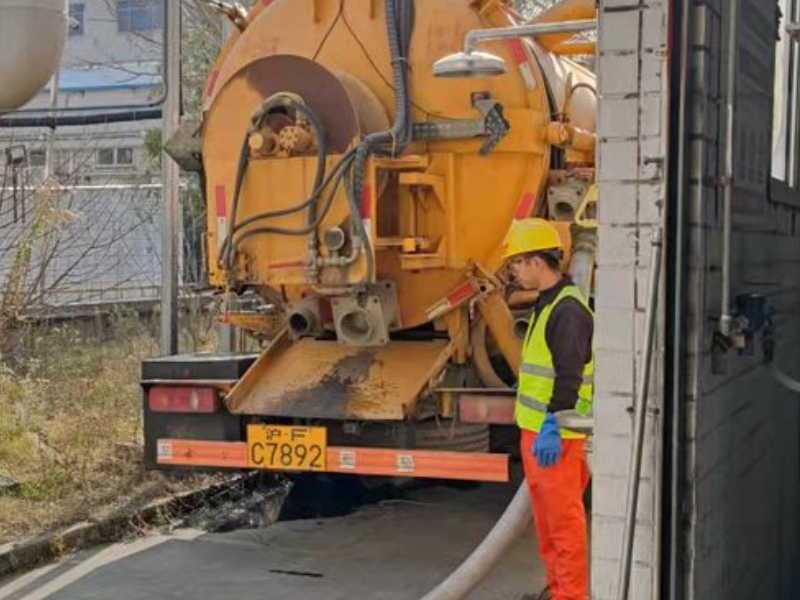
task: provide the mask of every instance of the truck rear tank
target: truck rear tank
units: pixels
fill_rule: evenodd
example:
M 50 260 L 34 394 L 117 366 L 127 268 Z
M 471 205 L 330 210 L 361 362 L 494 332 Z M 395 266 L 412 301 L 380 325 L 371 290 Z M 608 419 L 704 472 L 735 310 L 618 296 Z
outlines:
M 206 88 L 200 146 L 206 195 L 209 278 L 225 297 L 224 321 L 263 340 L 264 350 L 215 389 L 213 407 L 241 424 L 237 449 L 250 467 L 256 437 L 264 443 L 267 425 L 321 426 L 327 438 L 318 444 L 326 451 L 325 470 L 348 469 L 350 458 L 331 454 L 331 448 L 468 450 L 475 457 L 489 451 L 489 426 L 511 423 L 513 373 L 518 362 L 520 341 L 513 329 L 515 315 L 523 317 L 532 297 L 507 285 L 501 272 L 501 243 L 513 219 L 542 215 L 554 220 L 569 248 L 563 268 L 578 268 L 584 287 L 590 284 L 594 247 L 594 160 L 596 97 L 594 74 L 569 56 L 592 51 L 591 42 L 575 42 L 570 32 L 484 43 L 482 49 L 504 60 L 508 72 L 495 77 L 436 78 L 431 65 L 460 48 L 466 32 L 519 23 L 506 2 L 455 0 L 384 1 L 278 0 L 257 3 L 247 15 L 232 11 L 237 26 L 213 66 Z M 200 450 L 175 438 L 165 424 L 150 429 L 149 463 L 180 466 L 177 448 Z M 596 9 L 592 0 L 566 0 L 538 18 L 539 23 L 594 19 Z M 156 387 L 167 405 L 171 387 L 157 385 L 165 373 L 151 369 L 143 382 L 148 399 Z M 396 452 L 369 459 L 386 465 L 382 474 L 398 474 L 400 460 Z M 494 464 L 465 478 L 493 478 L 505 467 Z M 237 435 L 219 431 L 216 439 L 230 440 Z M 203 379 L 204 367 L 196 367 L 194 379 Z

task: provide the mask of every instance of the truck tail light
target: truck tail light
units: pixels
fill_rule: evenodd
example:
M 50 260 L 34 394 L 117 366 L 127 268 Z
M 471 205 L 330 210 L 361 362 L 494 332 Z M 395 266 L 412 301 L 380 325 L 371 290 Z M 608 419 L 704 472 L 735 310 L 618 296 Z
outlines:
M 158 412 L 183 413 L 212 413 L 217 411 L 219 407 L 219 400 L 215 389 L 203 387 L 186 387 L 156 386 L 151 388 L 148 393 L 148 404 L 151 411 Z

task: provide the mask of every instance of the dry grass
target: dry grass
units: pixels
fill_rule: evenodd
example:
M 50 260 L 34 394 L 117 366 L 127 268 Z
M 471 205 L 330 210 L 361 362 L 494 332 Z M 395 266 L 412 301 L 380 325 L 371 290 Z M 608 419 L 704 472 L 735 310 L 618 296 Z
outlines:
M 138 383 L 141 358 L 158 354 L 157 342 L 147 328 L 133 318 L 116 318 L 102 339 L 82 334 L 73 326 L 50 327 L 44 332 L 32 330 L 26 345 L 29 349 L 27 358 L 14 357 L 14 370 L 0 362 L 0 472 L 22 483 L 17 494 L 0 495 L 0 542 L 21 538 L 55 526 L 84 520 L 118 507 L 142 503 L 171 489 L 184 487 L 192 482 L 172 483 L 160 474 L 144 472 L 141 463 L 141 394 Z

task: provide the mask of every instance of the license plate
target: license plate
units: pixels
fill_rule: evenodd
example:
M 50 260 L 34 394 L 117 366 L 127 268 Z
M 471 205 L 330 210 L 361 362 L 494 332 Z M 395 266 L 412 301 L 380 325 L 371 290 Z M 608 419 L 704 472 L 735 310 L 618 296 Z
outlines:
M 247 425 L 248 467 L 265 469 L 286 470 L 324 471 L 326 467 L 327 441 L 327 430 L 323 427 L 315 427 L 272 425 Z

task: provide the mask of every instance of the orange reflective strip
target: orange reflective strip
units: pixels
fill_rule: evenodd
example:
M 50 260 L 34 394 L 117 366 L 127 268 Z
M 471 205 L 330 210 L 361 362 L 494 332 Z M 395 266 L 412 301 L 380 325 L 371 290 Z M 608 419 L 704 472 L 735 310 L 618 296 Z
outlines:
M 504 482 L 509 481 L 508 464 L 508 455 L 501 454 L 372 448 L 351 448 L 329 447 L 327 455 L 327 469 L 331 472 L 394 476 L 399 476 Z
M 498 482 L 509 481 L 508 454 L 458 452 L 352 447 L 329 447 L 327 451 L 327 472 L 373 475 L 451 479 Z M 243 442 L 227 442 L 180 439 L 158 439 L 157 444 L 157 463 L 161 465 L 247 468 L 247 444 Z
M 246 468 L 247 464 L 246 456 L 247 450 L 247 444 L 243 442 L 230 442 L 178 439 L 158 439 L 157 444 L 157 463 L 165 465 L 204 466 L 211 466 L 241 468 Z

